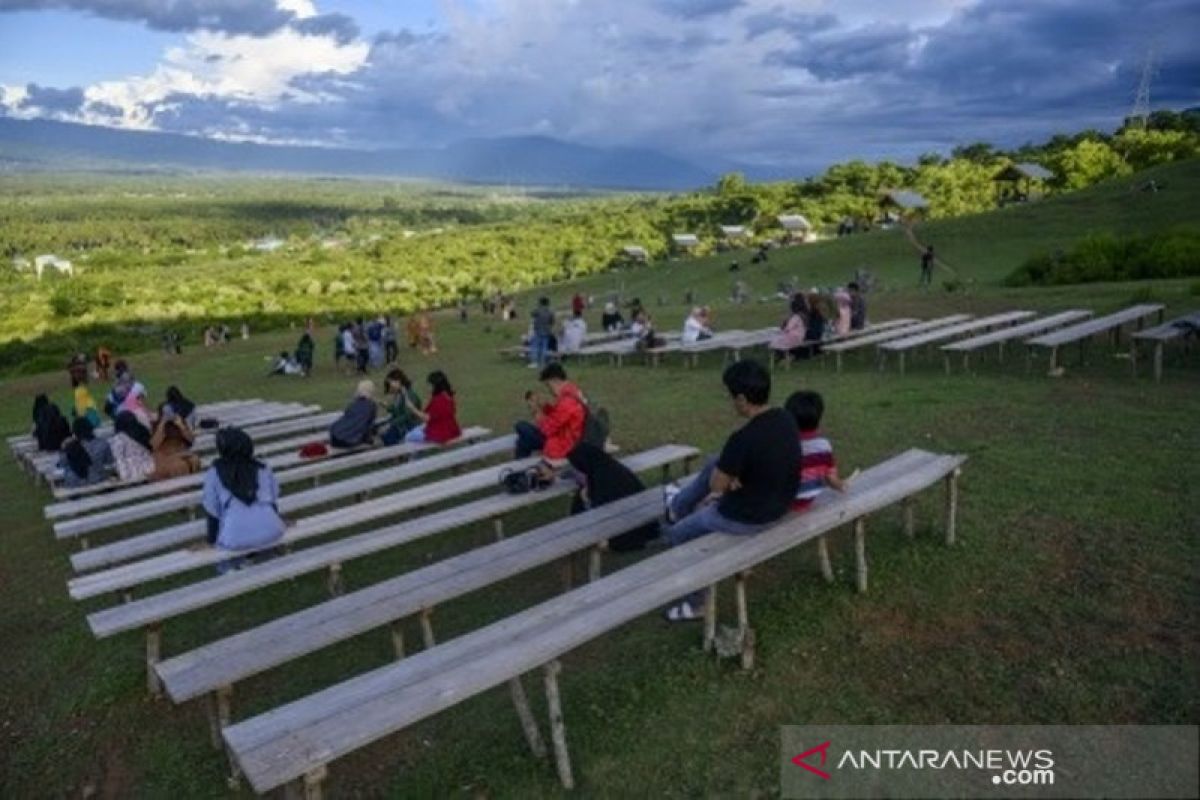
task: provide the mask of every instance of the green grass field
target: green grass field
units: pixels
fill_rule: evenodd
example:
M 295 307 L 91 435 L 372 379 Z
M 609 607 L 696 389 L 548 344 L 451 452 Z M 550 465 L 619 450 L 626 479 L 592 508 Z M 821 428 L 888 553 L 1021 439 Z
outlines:
M 1045 377 L 1045 361 L 976 364 L 971 374 L 944 375 L 940 358 L 916 362 L 907 376 L 876 371 L 866 354 L 851 359 L 842 375 L 813 363 L 777 375 L 776 397 L 803 386 L 825 394 L 827 428 L 845 472 L 913 446 L 966 454 L 958 545 L 947 549 L 938 536 L 941 494 L 922 498 L 916 543 L 904 540 L 898 511 L 869 520 L 872 589 L 860 597 L 852 589 L 852 551 L 844 534 L 833 539 L 837 586 L 821 582 L 812 548 L 801 548 L 754 573 L 750 596 L 760 660 L 749 674 L 700 653 L 698 629 L 644 618 L 565 657 L 565 714 L 580 796 L 777 796 L 779 726 L 797 723 L 1194 723 L 1200 722 L 1200 488 L 1197 354 L 1171 353 L 1162 385 L 1130 376 L 1129 362 L 1098 341 L 1059 380 Z M 40 512 L 48 497 L 9 462 L 0 467 L 5 519 L 0 547 L 0 796 L 227 797 L 224 761 L 209 745 L 203 708 L 146 698 L 141 638 L 134 633 L 97 643 L 83 617 L 111 600 L 75 604 L 66 597 L 67 549 L 55 542 Z M 1158 170 L 1165 192 L 1136 194 L 1126 180 L 1038 204 L 918 227 L 967 286 L 962 292 L 917 291 L 917 255 L 898 230 L 776 252 L 765 269 L 741 253 L 742 277 L 756 295 L 770 294 L 780 279 L 827 286 L 866 266 L 883 282 L 870 307 L 874 318 L 1012 309 L 1092 308 L 1100 313 L 1152 297 L 1175 313 L 1200 308 L 1195 286 L 1185 281 L 1019 290 L 1000 288 L 999 281 L 1032 252 L 1063 247 L 1093 229 L 1138 232 L 1189 222 L 1200 194 L 1200 162 Z M 506 692 L 492 691 L 333 764 L 333 796 L 536 797 L 562 794 L 551 767 L 528 756 Z M 626 452 L 673 440 L 715 449 L 736 422 L 719 382 L 719 356 L 708 356 L 699 369 L 589 366 L 572 375 L 612 414 L 616 438 Z M 333 372 L 328 327 L 320 334 L 317 374 L 310 379 L 264 379 L 265 356 L 293 345 L 293 334 L 271 334 L 211 351 L 192 346 L 177 360 L 150 350 L 132 361 L 155 397 L 172 381 L 200 401 L 249 396 L 318 402 L 331 409 L 345 403 L 354 379 Z M 525 324 L 446 318 L 439 323 L 441 352 L 434 360 L 404 351 L 401 365 L 419 375 L 437 364 L 455 381 L 463 421 L 505 431 L 519 415 L 532 372 L 495 354 L 518 337 Z M 718 326 L 777 323 L 779 303 L 730 306 L 728 255 L 591 278 L 579 285 L 598 296 L 617 287 L 643 299 L 665 328 L 682 322 L 684 290 L 716 303 Z M 391 642 L 381 629 L 239 684 L 236 713 L 240 719 L 388 662 Z M 188 615 L 167 625 L 163 651 L 171 655 L 324 599 L 323 582 L 316 574 Z M 435 622 L 443 640 L 528 606 L 560 589 L 558 570 L 546 567 L 439 608 Z M 480 525 L 346 565 L 347 588 L 356 588 L 483 543 L 491 530 Z M 33 393 L 48 390 L 65 403 L 67 376 L 58 372 L 0 383 L 0 429 L 23 430 Z M 560 516 L 565 503 L 556 501 L 512 519 L 514 532 Z M 560 306 L 577 286 L 565 284 L 548 290 Z M 637 555 L 611 558 L 605 568 L 616 569 Z

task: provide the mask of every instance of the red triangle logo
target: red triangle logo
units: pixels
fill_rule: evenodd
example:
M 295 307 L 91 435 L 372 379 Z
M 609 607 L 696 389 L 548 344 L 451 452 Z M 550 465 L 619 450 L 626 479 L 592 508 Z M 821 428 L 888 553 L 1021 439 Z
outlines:
M 792 763 L 820 777 L 825 780 L 830 780 L 831 776 L 830 774 L 808 763 L 806 759 L 816 754 L 820 756 L 820 765 L 823 766 L 827 763 L 828 750 L 831 745 L 831 741 L 827 741 L 822 744 L 816 746 L 796 756 L 792 759 Z

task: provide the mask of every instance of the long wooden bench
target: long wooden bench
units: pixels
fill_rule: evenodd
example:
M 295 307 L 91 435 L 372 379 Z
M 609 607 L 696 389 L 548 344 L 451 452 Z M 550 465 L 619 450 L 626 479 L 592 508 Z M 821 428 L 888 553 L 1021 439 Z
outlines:
M 204 580 L 88 615 L 88 624 L 97 639 L 140 628 L 145 628 L 148 689 L 153 693 L 160 691 L 154 666 L 160 660 L 162 624 L 170 618 L 301 575 L 328 569 L 330 591 L 341 592 L 343 563 L 476 522 L 494 520 L 497 532 L 502 532 L 501 516 L 509 512 L 569 493 L 574 487 L 563 482 L 544 491 L 517 495 L 501 493 L 379 529 L 305 549 L 231 573 Z M 655 468 L 667 470 L 672 463 L 694 459 L 699 454 L 695 448 L 677 445 L 665 445 L 621 460 L 630 468 L 639 472 Z M 209 549 L 202 551 L 184 551 L 179 555 L 195 557 L 189 569 L 231 558 L 232 554 Z M 290 530 L 283 541 L 284 545 L 297 540 Z
M 972 316 L 964 314 L 955 314 L 912 325 L 895 328 L 841 342 L 834 343 L 823 348 L 825 353 L 835 353 L 837 371 L 841 373 L 843 362 L 843 354 L 854 350 L 866 348 L 896 338 L 905 337 L 966 321 Z
M 854 527 L 860 589 L 866 586 L 865 518 L 943 481 L 947 484 L 946 542 L 954 543 L 957 520 L 957 479 L 965 458 L 910 451 L 864 472 L 845 494 L 821 498 L 813 508 L 754 536 L 709 535 L 657 555 L 478 630 L 223 729 L 222 736 L 234 761 L 256 792 L 264 792 L 302 778 L 309 797 L 319 796 L 329 762 L 493 687 L 516 680 L 532 669 L 543 667 L 555 762 L 560 780 L 567 789 L 574 785 L 563 720 L 558 679 L 563 654 L 684 594 L 736 576 L 737 619 L 743 666 L 753 665 L 755 635 L 749 625 L 746 570 L 850 522 Z M 527 740 L 536 755 L 546 750 L 522 691 L 512 692 Z M 715 638 L 715 592 L 711 590 L 705 612 L 704 645 L 711 649 Z M 911 531 L 911 506 L 906 506 L 906 524 Z
M 951 370 L 950 353 L 961 353 L 964 372 L 968 367 L 970 354 L 994 344 L 998 345 L 998 359 L 1003 362 L 1005 345 L 1011 341 L 1048 332 L 1091 317 L 1092 311 L 1084 309 L 1072 309 L 1031 321 L 947 344 L 941 347 L 945 357 L 945 369 L 948 375 Z
M 1137 370 L 1138 342 L 1150 342 L 1154 344 L 1153 364 L 1155 381 L 1160 383 L 1162 376 L 1164 346 L 1166 342 L 1195 332 L 1200 326 L 1200 310 L 1172 320 L 1152 328 L 1133 333 L 1130 352 L 1132 369 L 1135 375 Z
M 882 370 L 887 352 L 897 354 L 900 374 L 904 375 L 906 354 L 913 350 L 960 336 L 981 331 L 985 331 L 1023 321 L 1035 316 L 1035 312 L 1022 310 L 1008 312 L 970 320 L 960 323 L 906 336 L 890 339 L 878 345 L 879 365 Z
M 855 330 L 849 330 L 845 333 L 829 336 L 817 342 L 805 342 L 804 346 L 812 352 L 812 347 L 816 345 L 823 349 L 830 345 L 901 328 L 906 328 L 921 322 L 921 320 L 913 318 L 899 318 L 877 323 L 869 324 L 863 328 Z M 785 368 L 790 369 L 794 359 L 790 358 L 783 361 Z M 773 357 L 771 361 L 771 369 L 775 368 L 777 359 Z
M 400 445 L 391 448 L 352 455 L 337 459 L 339 468 L 365 464 L 378 464 L 381 456 L 387 460 L 426 451 L 432 455 L 281 497 L 278 506 L 281 514 L 287 515 L 339 500 L 361 501 L 374 492 L 444 470 L 457 470 L 470 463 L 510 453 L 514 445 L 513 436 L 506 436 L 456 448 L 425 444 L 411 447 Z M 194 542 L 203 538 L 206 528 L 204 520 L 191 520 L 113 542 L 100 547 L 82 550 L 71 558 L 77 572 L 107 566 Z M 278 475 L 290 481 L 322 477 L 325 473 L 317 470 L 331 462 L 321 462 Z M 147 561 L 136 562 L 146 566 Z
M 1061 346 L 1075 342 L 1079 342 L 1081 362 L 1083 355 L 1083 347 L 1086 341 L 1096 334 L 1107 333 L 1111 335 L 1114 346 L 1119 346 L 1121 327 L 1127 324 L 1136 323 L 1138 330 L 1142 328 L 1147 317 L 1156 314 L 1162 323 L 1164 305 L 1151 303 L 1135 305 L 1103 317 L 1096 318 L 1027 340 L 1026 345 L 1031 349 L 1037 346 L 1050 349 L 1050 370 L 1055 373 L 1059 367 L 1058 352 Z

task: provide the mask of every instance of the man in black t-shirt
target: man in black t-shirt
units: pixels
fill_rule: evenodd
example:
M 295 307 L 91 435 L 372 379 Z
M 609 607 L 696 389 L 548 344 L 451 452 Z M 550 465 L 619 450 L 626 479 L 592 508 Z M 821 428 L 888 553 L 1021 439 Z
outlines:
M 666 539 L 674 546 L 716 531 L 740 535 L 757 533 L 785 516 L 797 491 L 800 461 L 799 434 L 792 416 L 783 410 L 769 406 L 770 373 L 754 360 L 741 360 L 726 369 L 723 380 L 739 416 L 748 421 L 728 438 L 719 456 L 711 460 L 694 480 L 668 498 Z M 667 618 L 672 621 L 698 619 L 701 615 L 702 592 L 697 592 L 667 610 Z

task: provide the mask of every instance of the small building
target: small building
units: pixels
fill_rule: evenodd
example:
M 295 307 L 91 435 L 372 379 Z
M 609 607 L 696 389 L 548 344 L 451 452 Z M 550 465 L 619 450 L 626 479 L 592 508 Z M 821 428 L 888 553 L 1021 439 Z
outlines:
M 887 190 L 882 195 L 879 201 L 882 217 L 881 224 L 886 227 L 895 222 L 908 218 L 919 216 L 928 209 L 929 205 L 927 200 L 917 192 L 909 190 Z
M 672 235 L 672 241 L 675 248 L 682 251 L 689 251 L 698 247 L 700 243 L 699 237 L 695 234 L 691 233 L 678 233 Z
M 720 225 L 719 227 L 724 238 L 731 242 L 743 239 L 748 236 L 748 231 L 745 225 Z
M 1045 191 L 1045 182 L 1055 178 L 1054 173 L 1038 164 L 1030 162 L 1022 162 L 1008 165 L 995 175 L 993 179 L 997 188 L 997 198 L 1001 205 L 1011 202 L 1024 202 L 1042 195 Z
M 284 241 L 277 237 L 269 236 L 256 240 L 251 243 L 251 247 L 258 252 L 270 253 L 278 250 L 283 247 Z
M 805 242 L 812 230 L 812 224 L 801 214 L 784 214 L 777 217 L 778 222 L 785 232 L 784 242 Z
M 648 252 L 644 247 L 636 245 L 627 245 L 622 248 L 621 253 L 626 260 L 637 263 L 647 263 L 649 258 Z

